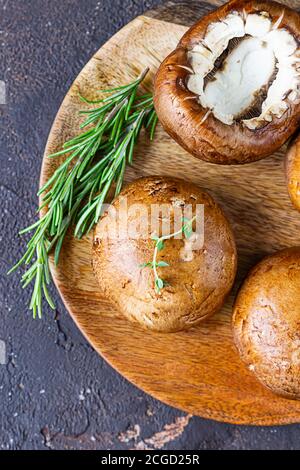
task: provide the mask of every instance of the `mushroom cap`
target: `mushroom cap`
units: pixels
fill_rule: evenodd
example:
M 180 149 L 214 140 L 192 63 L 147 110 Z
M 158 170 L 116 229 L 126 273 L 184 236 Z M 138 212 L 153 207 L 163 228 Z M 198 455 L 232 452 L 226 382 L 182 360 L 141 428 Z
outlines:
M 160 121 L 164 128 L 182 147 L 195 156 L 208 162 L 222 164 L 236 164 L 247 163 L 261 159 L 271 154 L 281 146 L 294 132 L 299 125 L 300 117 L 300 100 L 298 94 L 298 88 L 293 94 L 281 97 L 286 101 L 280 113 L 273 110 L 274 114 L 269 114 L 265 121 L 258 123 L 256 128 L 251 129 L 240 119 L 234 120 L 232 124 L 226 124 L 213 115 L 218 106 L 212 110 L 211 95 L 206 100 L 208 105 L 204 106 L 200 96 L 190 90 L 188 85 L 192 70 L 189 55 L 198 48 L 205 44 L 205 40 L 213 25 L 224 24 L 223 20 L 233 14 L 245 19 L 254 14 L 261 15 L 268 14 L 270 19 L 270 28 L 279 28 L 283 35 L 293 37 L 297 48 L 296 52 L 297 58 L 299 53 L 298 47 L 300 36 L 300 15 L 295 11 L 278 3 L 269 1 L 233 0 L 202 18 L 187 31 L 180 41 L 177 47 L 161 64 L 155 77 L 154 102 L 156 111 Z M 249 24 L 243 33 L 239 33 L 236 25 L 236 36 L 245 35 L 244 44 L 254 26 Z M 284 77 L 285 64 L 281 66 L 282 71 L 277 83 L 281 86 L 280 80 L 290 81 Z M 282 46 L 281 38 L 276 38 L 276 50 Z M 206 61 L 200 60 L 197 66 L 204 70 Z M 214 38 L 215 42 L 220 37 L 217 27 Z M 264 34 L 260 32 L 259 23 L 256 27 L 257 35 Z M 224 44 L 216 43 L 220 50 L 224 50 Z M 206 53 L 210 54 L 213 49 L 205 48 Z M 216 100 L 218 104 L 226 91 Z M 228 41 L 232 35 L 225 38 L 228 48 Z M 220 74 L 218 80 L 220 81 L 225 77 Z M 270 77 L 269 88 L 274 78 Z M 260 56 L 260 60 L 264 63 L 264 56 Z M 259 74 L 260 63 L 256 68 Z M 254 57 L 251 67 L 256 63 Z M 254 81 L 249 79 L 250 86 Z M 299 76 L 295 68 L 295 76 Z M 233 76 L 228 72 L 227 77 Z M 216 80 L 216 73 L 212 79 Z
M 286 175 L 286 179 L 288 191 L 290 198 L 295 208 L 300 212 L 300 134 L 292 142 L 289 147 L 286 156 L 285 165 Z
M 278 252 L 265 258 L 251 271 L 239 292 L 234 306 L 233 317 L 233 330 L 235 343 L 242 359 L 262 384 L 277 394 L 291 398 L 300 399 L 300 247 L 293 247 Z
M 212 197 L 194 184 L 182 180 L 165 177 L 149 177 L 139 179 L 128 185 L 112 203 L 117 219 L 121 212 L 125 200 L 128 208 L 137 208 L 140 203 L 144 209 L 128 210 L 127 225 L 133 230 L 132 235 L 124 229 L 115 237 L 107 233 L 107 227 L 111 226 L 108 213 L 104 214 L 95 229 L 93 251 L 93 268 L 101 290 L 116 306 L 118 310 L 131 320 L 137 321 L 146 328 L 158 331 L 169 332 L 190 328 L 220 309 L 233 285 L 236 272 L 237 257 L 234 237 L 228 222 L 223 213 Z M 204 241 L 198 246 L 194 245 L 191 250 L 190 240 L 172 238 L 165 241 L 165 246 L 158 254 L 157 261 L 166 261 L 170 266 L 158 267 L 158 274 L 168 283 L 159 293 L 155 290 L 153 270 L 148 267 L 140 267 L 145 263 L 152 261 L 154 249 L 153 232 L 153 222 L 157 223 L 157 218 L 150 219 L 152 210 L 159 206 L 164 208 L 171 223 L 166 234 L 174 233 L 174 211 L 190 203 L 194 215 L 198 204 L 204 206 Z M 201 232 L 196 228 L 195 237 L 199 236 Z M 161 216 L 159 223 L 165 219 Z M 144 225 L 147 221 L 146 230 Z

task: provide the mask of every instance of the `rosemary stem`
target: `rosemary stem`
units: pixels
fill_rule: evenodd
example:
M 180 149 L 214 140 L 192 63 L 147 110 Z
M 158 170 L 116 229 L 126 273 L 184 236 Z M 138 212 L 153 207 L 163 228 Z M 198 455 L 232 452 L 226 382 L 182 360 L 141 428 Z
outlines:
M 22 284 L 24 288 L 33 282 L 33 289 L 30 304 L 34 317 L 42 317 L 42 297 L 47 301 L 51 308 L 55 308 L 47 287 L 50 281 L 49 254 L 54 250 L 54 263 L 58 263 L 63 242 L 69 228 L 73 227 L 74 236 L 80 238 L 89 232 L 100 217 L 103 205 L 112 186 L 115 186 L 115 195 L 120 193 L 127 164 L 131 164 L 135 146 L 142 128 L 150 127 L 150 135 L 152 139 L 156 124 L 152 96 L 148 93 L 138 96 L 138 88 L 150 68 L 146 68 L 133 83 L 103 91 L 110 94 L 103 99 L 92 101 L 79 97 L 83 101 L 94 106 L 79 113 L 87 116 L 80 129 L 90 126 L 87 130 L 83 130 L 80 134 L 65 142 L 60 150 L 47 157 L 52 158 L 65 155 L 65 159 L 38 192 L 41 199 L 40 209 L 48 210 L 41 218 L 28 227 L 20 231 L 20 235 L 33 232 L 22 258 L 8 271 L 11 273 L 21 266 L 31 264 L 22 276 Z M 99 105 L 96 109 L 95 104 Z

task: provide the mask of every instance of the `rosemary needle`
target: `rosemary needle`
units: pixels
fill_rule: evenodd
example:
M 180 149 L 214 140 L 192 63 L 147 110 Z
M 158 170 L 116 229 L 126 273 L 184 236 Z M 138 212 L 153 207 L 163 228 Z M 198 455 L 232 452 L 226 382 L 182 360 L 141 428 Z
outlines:
M 38 192 L 41 202 L 38 212 L 46 208 L 47 212 L 37 221 L 21 231 L 20 235 L 33 232 L 22 258 L 10 269 L 9 274 L 23 265 L 28 268 L 21 278 L 23 289 L 33 282 L 33 289 L 29 308 L 33 311 L 33 317 L 42 317 L 42 301 L 44 297 L 52 309 L 55 307 L 48 290 L 48 286 L 50 282 L 49 253 L 54 251 L 54 260 L 57 265 L 64 239 L 69 227 L 73 225 L 75 237 L 81 238 L 90 231 L 101 215 L 102 206 L 105 201 L 112 186 L 115 186 L 115 197 L 119 194 L 122 187 L 126 165 L 132 164 L 133 154 L 140 132 L 143 127 L 149 130 L 150 138 L 153 139 L 157 122 L 157 118 L 153 105 L 152 95 L 148 93 L 138 96 L 138 88 L 148 72 L 148 67 L 137 79 L 130 84 L 102 91 L 105 97 L 93 102 L 81 96 L 81 100 L 92 107 L 79 113 L 86 118 L 80 127 L 83 132 L 63 144 L 62 150 L 48 156 L 52 158 L 65 155 L 66 159 L 58 168 Z

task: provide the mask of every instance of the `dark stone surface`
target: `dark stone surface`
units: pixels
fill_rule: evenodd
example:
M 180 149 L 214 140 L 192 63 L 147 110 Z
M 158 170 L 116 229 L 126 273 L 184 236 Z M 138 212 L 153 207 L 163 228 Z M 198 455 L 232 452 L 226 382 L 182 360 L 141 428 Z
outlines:
M 83 449 L 123 449 L 135 447 L 163 447 L 167 449 L 291 449 L 300 448 L 300 427 L 296 425 L 277 428 L 256 428 L 226 425 L 194 417 L 189 420 L 183 413 L 162 404 L 135 388 L 108 366 L 89 346 L 68 315 L 56 293 L 57 310 L 55 316 L 48 308 L 42 321 L 32 320 L 27 308 L 29 293 L 20 289 L 18 274 L 7 279 L 5 272 L 22 251 L 24 245 L 17 236 L 17 231 L 34 218 L 37 201 L 36 194 L 43 150 L 50 127 L 59 105 L 74 78 L 92 54 L 115 32 L 137 14 L 156 5 L 157 1 L 109 0 L 102 1 L 92 0 L 0 0 L 0 80 L 5 80 L 7 91 L 7 104 L 0 106 L 0 198 L 1 202 L 0 235 L 1 239 L 0 304 L 1 308 L 0 339 L 6 342 L 7 364 L 0 366 L 0 448 L 23 449 L 78 448 Z

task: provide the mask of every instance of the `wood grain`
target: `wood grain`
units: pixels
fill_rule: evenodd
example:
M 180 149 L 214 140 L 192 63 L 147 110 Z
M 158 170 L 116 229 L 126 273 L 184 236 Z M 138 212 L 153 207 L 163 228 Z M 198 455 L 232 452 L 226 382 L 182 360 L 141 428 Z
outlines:
M 126 171 L 126 182 L 144 175 L 167 175 L 184 177 L 209 191 L 220 203 L 230 219 L 237 240 L 239 259 L 238 277 L 233 292 L 223 310 L 208 321 L 189 331 L 170 334 L 161 334 L 146 332 L 122 317 L 98 291 L 91 267 L 91 236 L 80 241 L 67 237 L 58 268 L 52 265 L 53 278 L 67 308 L 78 326 L 92 345 L 114 368 L 139 387 L 164 402 L 200 416 L 233 423 L 273 425 L 300 421 L 300 402 L 279 398 L 263 388 L 247 370 L 240 360 L 233 344 L 230 322 L 233 301 L 238 287 L 249 268 L 264 255 L 284 247 L 300 244 L 300 215 L 293 209 L 288 197 L 283 172 L 283 149 L 271 157 L 250 165 L 229 167 L 208 164 L 193 158 L 172 141 L 162 129 L 158 128 L 156 139 L 152 144 L 143 136 L 135 154 L 134 166 Z M 74 82 L 58 113 L 49 136 L 42 167 L 41 184 L 51 175 L 60 161 L 46 158 L 48 154 L 58 149 L 65 140 L 78 132 L 79 119 L 76 112 L 83 107 L 78 98 L 78 91 L 88 98 L 95 98 L 99 89 L 128 82 L 148 65 L 151 69 L 144 88 L 151 90 L 153 76 L 159 63 L 174 47 L 187 28 L 182 21 L 189 25 L 219 2 L 172 2 L 155 12 L 137 18 L 121 30 L 102 47 L 88 63 Z M 300 6 L 299 1 L 285 2 L 295 7 Z

